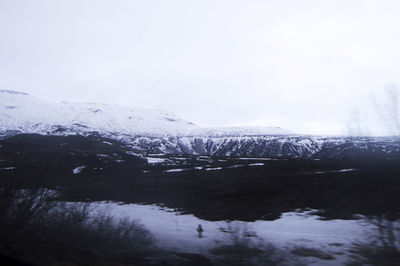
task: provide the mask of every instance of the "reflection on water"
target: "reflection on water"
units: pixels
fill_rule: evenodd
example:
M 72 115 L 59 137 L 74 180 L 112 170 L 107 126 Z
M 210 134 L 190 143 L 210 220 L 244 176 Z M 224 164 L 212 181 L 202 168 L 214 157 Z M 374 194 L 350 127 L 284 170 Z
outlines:
M 231 245 L 252 247 L 254 252 L 267 245 L 271 245 L 275 248 L 296 256 L 301 256 L 302 261 L 308 264 L 319 264 L 334 265 L 347 263 L 352 255 L 350 250 L 354 243 L 368 243 L 375 232 L 374 224 L 365 223 L 364 219 L 352 220 L 321 220 L 316 210 L 283 213 L 279 219 L 272 221 L 263 221 L 259 220 L 254 222 L 232 221 L 209 221 L 200 219 L 192 215 L 182 214 L 169 209 L 153 205 L 123 204 L 104 202 L 96 202 L 96 206 L 102 209 L 106 206 L 113 215 L 120 216 L 126 216 L 139 221 L 152 233 L 160 246 L 168 250 L 180 252 L 197 253 L 207 256 L 212 256 L 219 253 L 221 246 Z

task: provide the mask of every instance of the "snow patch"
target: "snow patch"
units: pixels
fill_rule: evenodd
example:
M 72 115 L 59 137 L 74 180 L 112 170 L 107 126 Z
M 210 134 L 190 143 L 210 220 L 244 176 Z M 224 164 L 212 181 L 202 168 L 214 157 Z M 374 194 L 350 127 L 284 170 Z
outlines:
M 208 171 L 219 170 L 224 169 L 221 167 L 216 167 L 214 168 L 205 168 L 204 170 Z
M 168 170 L 163 171 L 165 172 L 179 172 L 191 170 L 192 169 L 170 169 Z
M 144 157 L 147 161 L 147 163 L 152 164 L 156 164 L 165 162 L 166 160 L 165 158 L 161 158 L 149 157 Z
M 244 167 L 247 165 L 233 165 L 231 166 L 224 167 L 229 169 L 230 168 L 237 168 Z
M 72 170 L 73 174 L 78 174 L 85 168 L 87 167 L 85 166 L 81 166 L 77 167 Z
M 152 205 L 124 204 L 101 202 L 95 204 L 101 209 L 106 208 L 114 215 L 118 217 L 128 217 L 139 221 L 153 234 L 159 245 L 169 250 L 194 253 L 207 254 L 208 250 L 228 240 L 224 228 L 228 227 L 247 230 L 254 233 L 254 240 L 262 242 L 266 241 L 278 248 L 291 249 L 298 247 L 312 248 L 324 251 L 334 255 L 334 259 L 322 265 L 345 265 L 350 259 L 351 254 L 345 252 L 341 254 L 336 253 L 341 250 L 346 250 L 352 247 L 353 242 L 367 240 L 372 236 L 372 230 L 359 220 L 320 220 L 319 216 L 315 215 L 313 210 L 306 212 L 290 212 L 282 214 L 279 219 L 272 221 L 258 220 L 254 222 L 233 221 L 229 222 L 221 221 L 209 221 L 200 219 L 190 214 L 181 214 L 173 210 Z M 203 237 L 199 238 L 196 229 L 200 223 L 204 229 Z M 307 265 L 321 265 L 321 261 L 316 259 L 312 262 L 307 263 Z
M 237 158 L 240 160 L 261 160 L 265 161 L 274 160 L 271 158 L 253 158 L 255 157 L 248 158 L 242 157 L 244 158 Z
M 320 171 L 314 173 L 316 174 L 320 174 L 331 173 L 346 172 L 356 171 L 358 169 L 340 169 L 338 170 L 324 171 Z
M 171 159 L 179 161 L 184 161 L 188 159 L 186 158 L 176 157 L 172 157 Z
M 13 170 L 17 168 L 15 167 L 3 167 L 5 168 L 0 168 L 2 170 Z

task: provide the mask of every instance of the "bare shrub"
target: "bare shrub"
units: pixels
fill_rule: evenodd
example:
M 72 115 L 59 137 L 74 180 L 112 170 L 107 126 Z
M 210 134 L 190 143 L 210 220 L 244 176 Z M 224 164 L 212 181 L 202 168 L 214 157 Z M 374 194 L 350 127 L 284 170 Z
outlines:
M 335 258 L 330 254 L 319 249 L 302 247 L 298 247 L 294 249 L 293 248 L 292 253 L 298 256 L 305 257 L 314 257 L 318 258 L 322 260 L 332 260 Z
M 210 253 L 215 256 L 215 260 L 218 265 L 276 265 L 282 261 L 283 256 L 277 254 L 277 250 L 270 244 L 264 243 L 260 241 L 256 241 L 257 236 L 255 232 L 251 231 L 245 223 L 238 223 L 224 222 L 220 229 L 225 235 L 224 239 L 220 243 L 220 245 L 210 250 Z
M 57 264 L 64 263 L 80 265 L 103 265 L 116 264 L 127 265 L 142 263 L 150 253 L 154 252 L 152 240 L 149 233 L 138 223 L 125 218 L 118 219 L 109 215 L 105 212 L 94 213 L 90 203 L 61 203 L 54 200 L 55 193 L 46 189 L 20 190 L 4 188 L 0 190 L 0 208 L 1 212 L 0 219 L 0 237 L 1 241 L 0 248 L 1 253 L 7 255 L 25 259 L 25 260 L 43 264 Z
M 400 265 L 400 221 L 391 221 L 384 216 L 380 216 L 378 217 L 370 217 L 364 218 L 365 224 L 374 228 L 375 233 L 372 239 L 366 243 L 355 243 L 352 249 L 350 250 L 353 254 L 353 261 L 349 264 L 354 265 Z

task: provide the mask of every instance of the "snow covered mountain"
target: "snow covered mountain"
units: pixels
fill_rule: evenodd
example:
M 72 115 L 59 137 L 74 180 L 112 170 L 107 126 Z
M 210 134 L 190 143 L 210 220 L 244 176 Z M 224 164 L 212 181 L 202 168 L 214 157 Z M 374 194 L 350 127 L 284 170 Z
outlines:
M 119 106 L 94 103 L 76 103 L 68 102 L 54 103 L 40 99 L 26 93 L 4 90 L 0 90 L 0 138 L 5 138 L 24 133 L 33 134 L 67 136 L 72 135 L 80 135 L 84 136 L 95 135 L 119 141 L 128 147 L 132 152 L 140 154 L 206 155 L 219 156 L 277 157 L 290 158 L 347 158 L 367 152 L 373 152 L 379 156 L 387 154 L 400 154 L 399 140 L 371 138 L 321 137 L 311 136 L 299 136 L 288 130 L 276 127 L 255 127 L 247 128 L 243 127 L 223 128 L 202 128 L 171 113 L 160 110 L 148 109 L 131 109 Z
M 189 136 L 194 135 L 211 136 L 229 136 L 285 134 L 292 134 L 294 133 L 286 129 L 270 127 L 248 128 L 201 128 L 190 122 L 186 121 L 171 113 L 162 110 L 152 109 L 131 109 L 115 105 L 111 105 L 94 103 L 76 103 L 68 102 L 54 103 L 40 99 L 28 94 L 20 92 L 5 90 L 0 90 L 0 132 L 13 132 L 47 134 L 64 134 L 66 135 L 74 133 L 85 134 L 89 132 L 97 132 L 104 135 L 123 135 L 136 136 L 140 135 L 163 136 Z
M 324 139 L 319 138 L 288 136 L 195 136 L 187 137 L 185 136 L 178 136 L 165 139 L 146 137 L 137 137 L 125 142 L 137 153 L 162 154 L 193 155 L 226 156 L 270 157 L 275 157 L 296 158 L 303 157 L 307 158 L 320 151 L 323 147 L 325 143 Z
M 171 113 L 160 110 L 148 109 L 131 109 L 119 106 L 94 103 L 76 103 L 68 102 L 54 103 L 40 99 L 28 94 L 14 91 L 0 90 L 0 131 L 4 132 L 8 131 L 13 132 L 47 134 L 59 134 L 63 133 L 67 135 L 74 133 L 84 134 L 90 132 L 98 132 L 106 135 L 119 134 L 139 135 L 141 134 L 164 135 L 172 135 L 187 134 L 198 129 L 194 124 L 184 120 Z

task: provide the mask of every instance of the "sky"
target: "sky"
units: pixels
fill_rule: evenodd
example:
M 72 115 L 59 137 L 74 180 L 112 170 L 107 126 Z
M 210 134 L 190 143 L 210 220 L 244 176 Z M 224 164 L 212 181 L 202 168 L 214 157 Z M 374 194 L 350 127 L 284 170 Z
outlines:
M 48 100 L 110 103 L 135 108 L 158 108 L 168 110 L 200 126 L 279 126 L 304 134 L 345 134 L 356 131 L 365 134 L 378 134 L 380 123 L 375 107 L 383 107 L 388 87 L 400 84 L 400 1 L 394 0 L 337 0 L 333 1 L 313 0 L 240 1 L 230 0 L 63 0 L 0 0 L 0 89 L 23 91 Z

